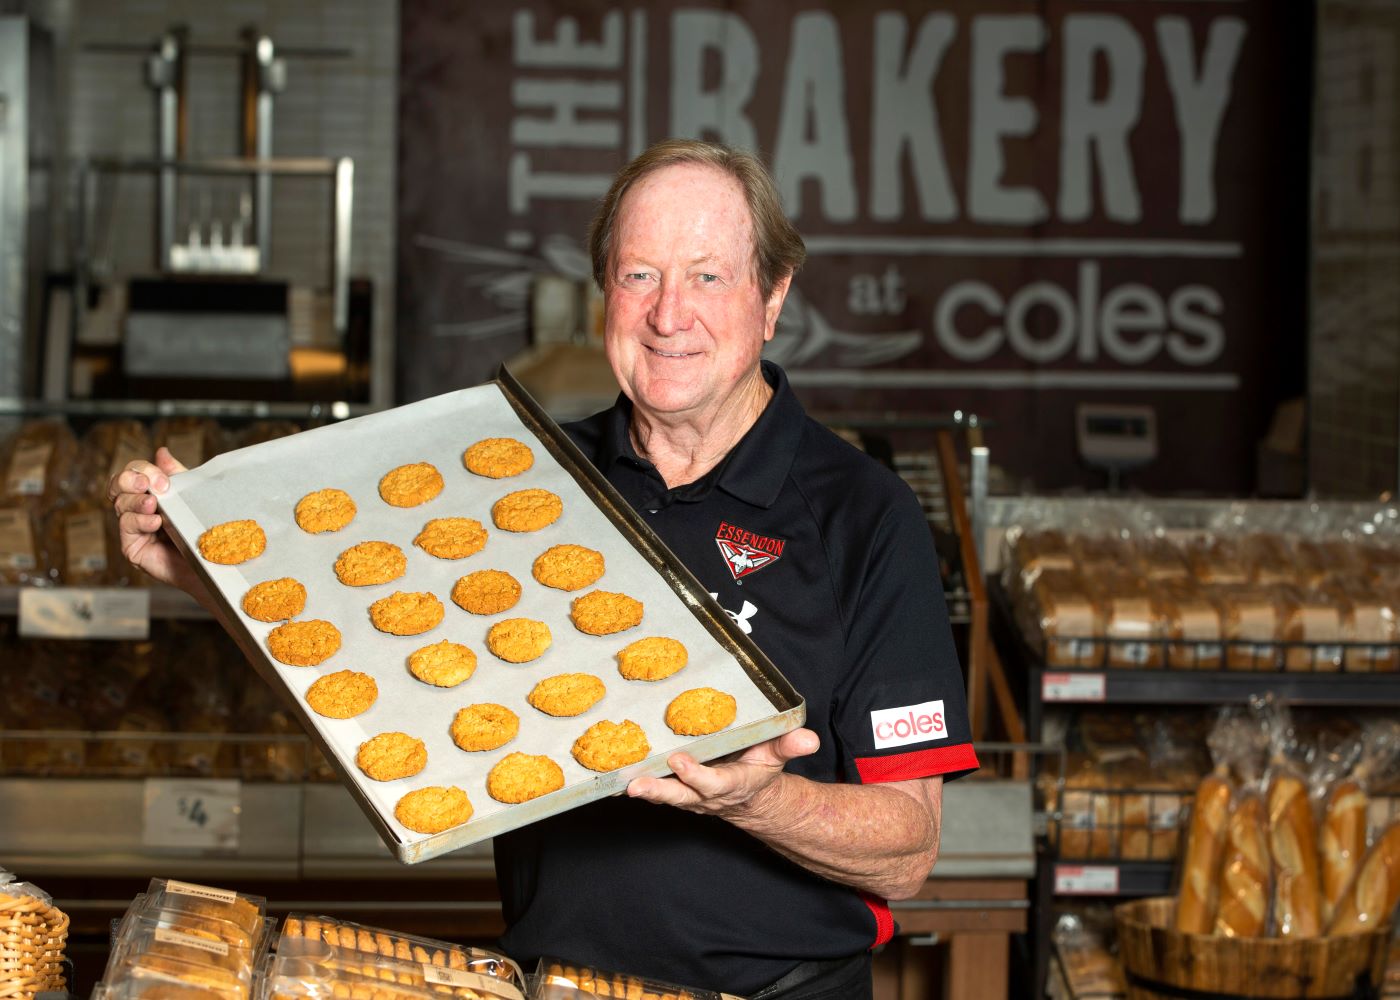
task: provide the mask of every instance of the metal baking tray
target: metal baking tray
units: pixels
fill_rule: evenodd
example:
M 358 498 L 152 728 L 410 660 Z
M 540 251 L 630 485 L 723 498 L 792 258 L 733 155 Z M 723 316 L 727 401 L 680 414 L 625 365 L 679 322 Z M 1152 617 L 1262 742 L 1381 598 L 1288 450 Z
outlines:
M 478 386 L 220 455 L 196 469 L 171 477 L 171 489 L 159 500 L 169 533 L 214 594 L 232 634 L 259 674 L 288 695 L 304 725 L 400 862 L 414 864 L 623 790 L 634 776 L 670 774 L 665 758 L 681 748 L 702 761 L 730 754 L 798 727 L 805 721 L 805 704 L 794 688 L 504 368 L 494 380 Z M 286 666 L 269 656 L 264 639 L 274 626 L 249 619 L 241 610 L 242 596 L 256 582 L 290 575 L 307 586 L 309 601 L 301 618 L 329 619 L 343 633 L 341 651 L 316 668 Z M 574 739 L 597 720 L 626 718 L 643 726 L 653 752 L 645 761 L 602 775 L 581 767 L 569 753 Z M 506 806 L 488 797 L 484 782 L 491 765 L 510 751 L 549 754 L 565 772 L 564 788 L 526 803 Z M 433 836 L 408 831 L 392 815 L 397 800 L 415 787 L 449 784 L 464 788 L 475 809 L 470 822 Z M 723 689 L 738 699 L 738 717 L 730 728 L 700 739 L 676 736 L 664 723 L 664 707 L 682 690 L 701 686 Z M 405 731 L 426 741 L 429 765 L 415 777 L 386 782 L 371 781 L 353 762 L 360 742 L 383 731 Z M 520 735 L 495 752 L 467 753 L 453 745 L 448 728 L 457 709 L 483 700 L 507 704 L 521 719 Z M 347 668 L 371 674 L 379 687 L 378 701 L 367 711 L 349 720 L 330 720 L 308 710 L 302 694 L 317 677 Z M 533 558 L 550 546 L 570 541 L 604 552 L 607 572 L 595 585 L 572 593 L 545 588 L 531 577 Z M 594 589 L 628 592 L 646 605 L 642 625 L 612 636 L 592 637 L 577 631 L 567 617 L 571 600 Z M 445 605 L 444 623 L 417 637 L 380 634 L 368 620 L 369 604 L 397 590 L 433 592 Z M 592 710 L 573 718 L 551 718 L 529 706 L 524 697 L 539 679 L 564 672 L 592 672 L 603 680 L 608 693 Z M 346 547 L 369 539 L 395 542 L 408 556 L 406 575 L 385 585 L 346 587 L 334 577 L 333 562 Z M 497 616 L 471 616 L 450 601 L 451 587 L 460 576 L 484 568 L 504 569 L 520 580 L 524 593 L 517 606 Z M 658 683 L 624 680 L 613 657 L 624 645 L 648 635 L 670 635 L 687 645 L 689 665 Z M 413 678 L 405 668 L 409 652 L 444 639 L 465 643 L 478 655 L 476 673 L 451 690 L 431 687 Z M 210 525 L 243 518 L 257 519 L 269 539 L 264 554 L 235 567 L 206 563 L 194 543 Z M 411 544 L 425 522 L 448 515 L 479 519 L 491 535 L 483 551 L 462 560 L 437 560 Z M 494 528 L 490 506 L 509 491 L 546 488 L 563 498 L 562 518 L 538 532 L 515 534 Z M 484 645 L 488 626 L 504 617 L 533 617 L 549 623 L 554 643 L 539 660 L 517 665 L 497 660 Z M 475 440 L 498 436 L 516 437 L 533 447 L 535 467 L 520 476 L 494 481 L 465 470 L 461 454 Z M 447 483 L 440 496 L 415 508 L 392 508 L 378 497 L 378 479 L 393 467 L 423 460 L 436 465 Z M 296 526 L 292 510 L 302 495 L 328 486 L 347 490 L 358 507 L 354 521 L 341 531 L 310 535 Z

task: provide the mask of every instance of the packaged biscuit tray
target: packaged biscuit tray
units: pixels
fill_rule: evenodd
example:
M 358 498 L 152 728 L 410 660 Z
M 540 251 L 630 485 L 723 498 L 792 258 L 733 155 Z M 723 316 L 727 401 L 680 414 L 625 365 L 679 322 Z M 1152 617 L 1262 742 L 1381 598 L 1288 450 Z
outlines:
M 624 790 L 634 776 L 669 774 L 668 757 L 681 749 L 703 762 L 781 735 L 804 722 L 806 706 L 791 685 L 568 439 L 504 372 L 495 382 L 223 454 L 200 468 L 175 476 L 159 503 L 172 536 L 210 587 L 243 653 L 290 705 L 393 853 L 404 863 L 419 862 Z M 530 459 L 508 471 L 469 466 L 467 450 L 504 439 Z M 652 673 L 625 673 L 621 653 L 643 640 L 669 653 Z M 729 699 L 729 716 L 668 711 L 702 698 Z M 589 555 L 578 575 L 546 560 L 547 555 Z M 208 543 L 227 525 L 229 538 L 250 543 L 232 555 Z M 420 475 L 423 485 L 396 495 L 393 483 Z M 542 680 L 564 693 L 536 697 Z M 603 606 L 593 621 L 579 612 Z
M 531 1000 L 596 1000 L 602 998 L 629 1000 L 740 1000 L 728 994 L 684 987 L 634 975 L 606 971 L 545 956 L 541 958 L 534 976 Z
M 264 898 L 185 882 L 155 878 L 146 892 L 136 896 L 116 930 L 103 982 L 106 997 L 182 996 L 196 992 L 229 1000 L 246 1000 L 255 993 L 256 973 L 276 922 L 265 916 Z
M 518 965 L 500 953 L 314 915 L 293 913 L 285 920 L 268 981 L 273 992 L 294 996 L 352 996 L 356 989 L 392 990 L 395 996 L 456 997 L 465 1000 L 523 1000 L 526 979 Z

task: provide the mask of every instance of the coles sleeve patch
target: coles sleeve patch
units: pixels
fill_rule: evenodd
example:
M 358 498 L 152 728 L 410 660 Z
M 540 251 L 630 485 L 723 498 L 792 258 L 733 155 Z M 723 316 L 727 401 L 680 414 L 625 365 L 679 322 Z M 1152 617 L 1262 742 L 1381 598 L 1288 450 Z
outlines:
M 943 699 L 907 706 L 870 712 L 874 748 L 881 749 L 946 739 L 948 735 Z
M 941 775 L 958 776 L 976 769 L 980 766 L 972 743 L 960 743 L 956 745 L 877 756 L 856 758 L 855 763 L 862 783 L 867 784 L 914 779 Z

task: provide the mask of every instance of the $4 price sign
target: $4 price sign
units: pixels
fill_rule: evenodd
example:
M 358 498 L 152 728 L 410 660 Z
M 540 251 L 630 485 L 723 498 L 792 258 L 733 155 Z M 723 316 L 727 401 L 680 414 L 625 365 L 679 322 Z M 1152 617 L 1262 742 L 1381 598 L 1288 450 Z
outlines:
M 241 783 L 235 780 L 146 779 L 145 784 L 143 828 L 143 844 L 152 847 L 191 848 L 231 851 L 238 849 L 241 806 Z

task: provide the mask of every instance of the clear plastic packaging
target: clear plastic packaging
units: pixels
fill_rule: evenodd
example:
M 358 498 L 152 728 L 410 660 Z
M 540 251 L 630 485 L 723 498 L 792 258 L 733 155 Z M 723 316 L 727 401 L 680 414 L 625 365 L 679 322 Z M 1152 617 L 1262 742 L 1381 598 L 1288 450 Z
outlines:
M 157 919 L 175 927 L 186 921 L 217 930 L 229 944 L 239 947 L 251 949 L 258 945 L 265 929 L 266 898 L 172 879 L 153 878 L 147 889 L 143 907 L 139 912 L 148 915 L 161 914 Z
M 721 1000 L 721 995 L 707 990 L 688 988 L 647 978 L 570 964 L 562 960 L 546 956 L 541 958 L 534 978 L 535 984 L 531 1000 L 594 1000 L 598 998 L 626 998 L 630 1000 Z
M 1164 635 L 1164 618 L 1152 591 L 1140 579 L 1115 571 L 1086 576 L 1086 591 L 1097 607 L 1105 651 L 1105 661 L 1108 667 L 1134 669 L 1157 669 L 1163 667 L 1164 653 L 1162 639 Z
M 1057 919 L 1052 935 L 1058 967 L 1064 977 L 1063 994 L 1067 1000 L 1115 1000 L 1126 995 L 1127 986 L 1121 964 L 1108 945 L 1112 937 L 1103 929 L 1091 925 L 1078 914 L 1064 913 Z
M 1032 619 L 1026 625 L 1027 634 L 1036 637 L 1043 643 L 1045 663 L 1050 666 L 1067 667 L 1097 667 L 1103 662 L 1103 621 L 1100 607 L 1091 597 L 1082 577 L 1077 573 L 1060 570 L 1047 570 L 1038 574 L 1030 586 L 1029 599 L 1024 606 Z
M 315 915 L 291 914 L 284 923 L 271 976 L 278 989 L 300 996 L 333 995 L 315 991 L 334 987 L 335 980 L 390 982 L 422 992 L 424 996 L 448 995 L 477 1000 L 489 997 L 505 1000 L 521 1000 L 526 986 L 524 974 L 518 965 L 504 955 L 485 949 L 465 946 Z M 294 972 L 306 968 L 318 969 L 316 977 Z M 291 984 L 298 976 L 305 981 L 299 987 Z
M 1174 669 L 1219 670 L 1224 662 L 1224 621 L 1221 607 L 1210 590 L 1201 586 L 1192 577 L 1164 581 L 1154 589 L 1162 617 L 1164 633 L 1167 639 L 1166 650 L 1167 666 Z
M 1280 638 L 1283 643 L 1283 665 L 1285 670 L 1299 672 L 1334 672 L 1341 669 L 1343 657 L 1343 603 L 1336 591 L 1329 588 L 1304 592 L 1292 587 L 1278 589 L 1276 603 L 1281 611 Z
M 1295 761 L 1298 749 L 1290 713 L 1286 707 L 1269 698 L 1256 701 L 1270 744 L 1270 761 L 1266 776 L 1266 799 L 1274 889 L 1271 925 L 1277 936 L 1288 938 L 1310 938 L 1322 933 L 1321 887 L 1317 845 L 1316 825 L 1308 780 Z
M 1338 578 L 1333 586 L 1341 608 L 1341 633 L 1343 645 L 1343 666 L 1347 672 L 1394 672 L 1400 669 L 1400 653 L 1395 646 L 1400 637 L 1400 628 L 1397 624 L 1397 594 L 1385 592 L 1360 576 Z
M 1193 574 L 1201 583 L 1216 586 L 1237 586 L 1250 582 L 1249 568 L 1237 538 L 1229 535 L 1204 535 L 1188 542 L 1185 548 L 1186 557 Z
M 1277 590 L 1247 585 L 1218 587 L 1213 593 L 1223 609 L 1225 641 L 1225 669 L 1251 671 L 1271 671 L 1277 668 L 1282 611 Z
M 77 442 L 64 421 L 53 419 L 26 421 L 16 433 L 0 447 L 0 502 L 14 503 L 27 507 L 34 515 L 43 515 L 70 492 L 76 470 Z

